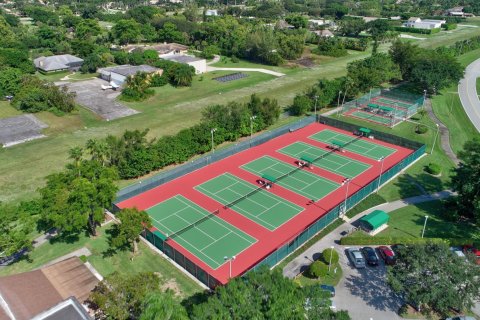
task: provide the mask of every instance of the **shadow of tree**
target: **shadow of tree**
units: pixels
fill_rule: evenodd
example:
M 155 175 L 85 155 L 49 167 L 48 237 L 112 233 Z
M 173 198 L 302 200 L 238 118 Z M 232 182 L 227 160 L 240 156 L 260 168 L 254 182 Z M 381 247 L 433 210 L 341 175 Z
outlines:
M 63 232 L 56 236 L 49 239 L 48 238 L 49 243 L 53 244 L 58 243 L 65 243 L 72 244 L 79 241 L 80 237 L 80 233 L 69 233 Z M 89 233 L 86 229 L 84 232 L 85 237 L 89 237 L 90 235 Z
M 114 240 L 113 239 L 118 236 L 119 232 L 118 225 L 115 224 L 110 228 L 104 231 L 107 237 L 107 241 L 109 245 L 108 249 L 102 252 L 102 257 L 105 258 L 111 257 L 120 251 L 125 251 L 130 250 L 130 246 L 127 244 L 120 245 L 116 244 Z
M 390 311 L 397 312 L 403 303 L 402 299 L 391 290 L 386 280 L 386 271 L 385 267 L 382 263 L 379 267 L 368 267 L 364 269 L 358 269 L 360 275 L 349 275 L 345 280 L 345 285 L 352 295 L 359 297 L 368 305 L 378 310 L 385 311 Z

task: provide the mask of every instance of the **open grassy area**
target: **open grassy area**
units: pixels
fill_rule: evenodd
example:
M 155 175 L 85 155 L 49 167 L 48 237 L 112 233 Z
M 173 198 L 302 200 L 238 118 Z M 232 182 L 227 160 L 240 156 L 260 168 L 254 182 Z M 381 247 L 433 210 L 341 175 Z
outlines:
M 10 103 L 6 101 L 0 101 L 0 119 L 20 115 L 23 113 L 13 107 L 12 107 Z
M 413 181 L 417 182 L 428 192 L 435 192 L 443 190 L 447 188 L 453 166 L 452 162 L 445 154 L 437 141 L 432 155 L 426 155 L 410 167 L 407 172 L 409 176 L 404 174 L 399 176 L 388 183 L 380 189 L 379 195 L 387 201 L 391 201 L 418 195 L 423 194 Z M 394 127 L 393 129 L 379 125 L 369 123 L 359 120 L 344 116 L 338 116 L 341 120 L 355 124 L 359 126 L 366 127 L 400 136 L 426 144 L 427 152 L 430 152 L 436 132 L 435 125 L 431 119 L 427 116 L 422 117 L 416 116 L 411 120 L 429 126 L 429 130 L 424 134 L 419 134 L 415 133 L 416 123 L 404 122 Z M 434 177 L 424 171 L 424 167 L 431 163 L 439 164 L 442 169 L 442 175 L 439 177 Z
M 424 40 L 416 40 L 416 42 L 420 47 L 429 48 L 435 48 L 439 46 L 447 46 L 452 45 L 455 41 L 464 40 L 476 36 L 480 35 L 480 20 L 479 16 L 474 18 L 470 18 L 465 22 L 460 23 L 460 25 L 470 25 L 475 27 L 458 26 L 457 29 L 452 30 L 448 31 L 442 31 L 438 33 L 432 35 L 416 34 L 411 34 L 411 35 L 422 38 L 428 38 Z
M 108 252 L 109 247 L 106 233 L 111 225 L 98 229 L 98 235 L 93 239 L 82 234 L 75 242 L 48 242 L 31 252 L 29 256 L 31 260 L 22 260 L 8 267 L 0 269 L 0 275 L 5 275 L 28 271 L 38 268 L 50 261 L 83 247 L 87 248 L 93 253 L 87 259 L 103 277 L 115 272 L 126 273 L 143 272 L 147 271 L 152 272 L 157 272 L 165 282 L 170 282 L 175 281 L 175 285 L 183 297 L 187 297 L 202 290 L 196 283 L 176 268 L 169 262 L 142 243 L 139 244 L 139 253 L 131 260 L 132 255 L 131 252 L 123 251 L 112 254 Z
M 65 71 L 63 72 L 58 72 L 47 74 L 45 74 L 38 72 L 35 74 L 41 79 L 42 79 L 55 82 L 64 80 L 64 78 L 68 78 L 69 81 L 79 81 L 87 79 L 94 78 L 98 76 L 98 73 L 86 73 Z
M 441 201 L 432 201 L 414 205 L 410 205 L 394 211 L 389 212 L 390 220 L 388 223 L 389 227 L 377 235 L 380 237 L 396 237 L 419 238 L 421 235 L 426 216 L 428 215 L 427 225 L 425 231 L 424 237 L 429 238 L 470 238 L 479 231 L 473 224 L 465 222 L 459 223 L 453 223 L 445 220 L 443 216 L 445 209 Z

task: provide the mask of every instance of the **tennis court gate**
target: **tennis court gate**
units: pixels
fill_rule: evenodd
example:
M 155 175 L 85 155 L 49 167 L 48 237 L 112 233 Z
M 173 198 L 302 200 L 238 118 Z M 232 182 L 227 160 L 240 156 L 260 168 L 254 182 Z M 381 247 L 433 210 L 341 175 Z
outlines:
M 351 209 L 365 198 L 376 190 L 380 181 L 380 186 L 422 156 L 425 152 L 426 146 L 420 143 L 386 133 L 373 130 L 371 134 L 377 139 L 380 140 L 415 150 L 414 152 L 381 175 L 381 181 L 378 177 L 367 185 L 349 197 L 346 202 L 346 210 Z M 309 240 L 320 231 L 335 220 L 341 216 L 339 215 L 345 211 L 343 202 L 333 208 L 325 215 L 312 224 L 292 239 L 277 249 L 250 270 L 255 270 L 264 265 L 273 267 Z M 319 122 L 331 126 L 348 131 L 353 132 L 359 127 L 336 119 L 319 116 Z
M 424 97 L 403 91 L 392 89 L 377 89 L 370 90 L 370 92 L 359 98 L 348 102 L 342 105 L 342 114 L 379 124 L 386 126 L 393 127 L 417 113 L 420 108 L 424 103 Z M 378 112 L 377 114 L 372 112 Z

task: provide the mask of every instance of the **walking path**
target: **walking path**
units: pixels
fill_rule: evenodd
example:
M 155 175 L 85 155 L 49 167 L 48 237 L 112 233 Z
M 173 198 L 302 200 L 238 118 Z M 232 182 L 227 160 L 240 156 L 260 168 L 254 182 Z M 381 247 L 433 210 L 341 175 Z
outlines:
M 207 72 L 216 71 L 236 71 L 255 72 L 259 72 L 276 76 L 277 77 L 281 77 L 285 75 L 286 74 L 282 73 L 266 69 L 260 68 L 229 68 L 217 67 L 207 66 Z
M 438 125 L 440 133 L 440 143 L 442 148 L 448 157 L 457 165 L 458 165 L 460 161 L 455 154 L 452 149 L 450 143 L 450 134 L 448 129 L 437 117 L 433 111 L 430 98 L 425 101 L 425 108 L 428 114 L 433 121 Z
M 338 243 L 344 232 L 348 232 L 354 228 L 353 224 L 359 219 L 374 209 L 383 210 L 389 212 L 411 205 L 425 202 L 447 198 L 455 194 L 455 193 L 449 190 L 445 190 L 443 191 L 426 195 L 422 195 L 385 203 L 369 209 L 354 216 L 349 223 L 343 224 L 321 239 L 304 252 L 302 255 L 296 258 L 284 267 L 283 271 L 283 275 L 289 278 L 293 278 L 305 270 L 306 267 L 311 264 L 311 263 L 318 254 L 326 248 L 333 246 L 341 253 L 343 250 Z
M 470 120 L 480 133 L 480 101 L 477 94 L 476 85 L 477 78 L 480 78 L 480 59 L 478 59 L 473 62 L 466 68 L 464 78 L 460 82 L 458 86 L 458 92 L 462 105 Z
M 216 63 L 220 61 L 221 57 L 218 55 L 214 55 L 214 58 L 210 61 L 205 64 L 210 65 L 211 65 Z

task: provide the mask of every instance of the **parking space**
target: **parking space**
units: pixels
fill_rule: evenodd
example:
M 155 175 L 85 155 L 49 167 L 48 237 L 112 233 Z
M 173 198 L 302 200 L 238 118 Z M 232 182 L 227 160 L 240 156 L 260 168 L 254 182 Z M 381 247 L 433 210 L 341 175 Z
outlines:
M 86 108 L 108 121 L 132 115 L 139 112 L 127 107 L 117 101 L 116 99 L 121 92 L 119 89 L 115 91 L 110 89 L 102 90 L 102 85 L 110 85 L 107 81 L 100 79 L 90 79 L 92 80 L 81 81 L 70 83 L 63 83 L 60 85 L 66 85 L 70 92 L 76 92 L 76 102 Z

